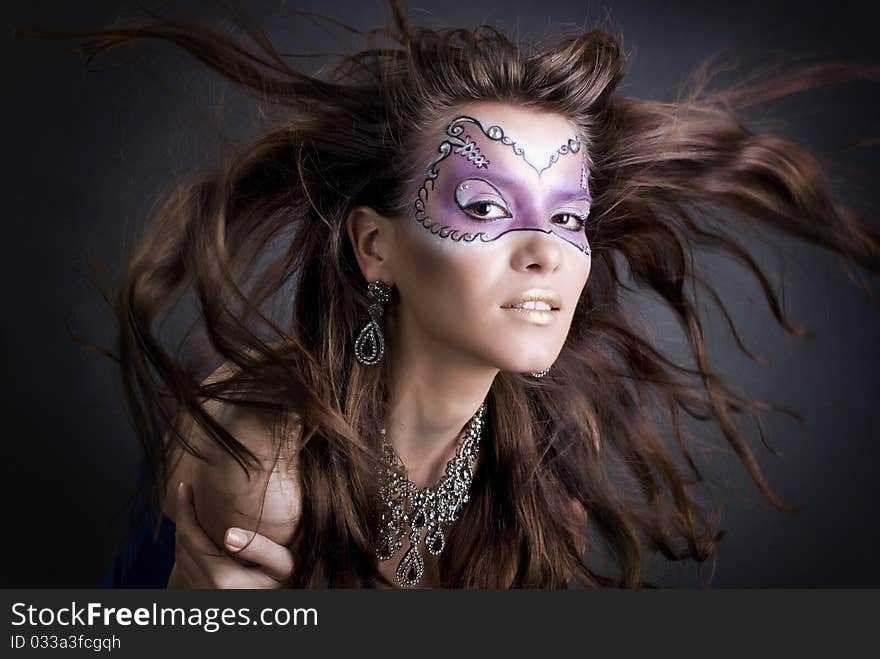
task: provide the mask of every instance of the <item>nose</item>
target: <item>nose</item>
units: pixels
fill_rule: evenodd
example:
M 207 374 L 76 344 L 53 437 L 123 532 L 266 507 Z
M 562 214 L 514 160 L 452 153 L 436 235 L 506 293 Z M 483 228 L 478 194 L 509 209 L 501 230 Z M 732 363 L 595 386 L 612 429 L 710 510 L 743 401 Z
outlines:
M 522 229 L 513 231 L 509 237 L 515 246 L 511 258 L 511 266 L 518 271 L 524 271 L 531 270 L 545 272 L 553 272 L 560 268 L 562 257 L 562 245 L 560 239 L 551 232 L 541 229 Z

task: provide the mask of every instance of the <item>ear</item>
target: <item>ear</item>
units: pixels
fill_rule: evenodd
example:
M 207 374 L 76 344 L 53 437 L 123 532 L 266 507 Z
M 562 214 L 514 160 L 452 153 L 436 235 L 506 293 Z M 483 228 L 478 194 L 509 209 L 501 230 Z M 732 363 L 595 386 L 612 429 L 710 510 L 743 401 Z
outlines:
M 346 230 L 361 271 L 367 282 L 381 280 L 390 285 L 395 284 L 389 257 L 392 252 L 392 229 L 390 220 L 367 206 L 358 206 L 351 209 L 346 220 Z

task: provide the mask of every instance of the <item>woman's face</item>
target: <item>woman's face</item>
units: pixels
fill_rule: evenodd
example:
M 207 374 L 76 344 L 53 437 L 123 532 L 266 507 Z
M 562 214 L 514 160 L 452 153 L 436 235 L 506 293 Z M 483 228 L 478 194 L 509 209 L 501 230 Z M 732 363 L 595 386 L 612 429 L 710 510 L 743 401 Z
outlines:
M 480 362 L 507 371 L 523 372 L 548 368 L 558 356 L 568 332 L 576 305 L 589 275 L 591 259 L 584 228 L 591 207 L 584 148 L 573 124 L 561 116 L 497 102 L 481 102 L 462 107 L 426 146 L 432 155 L 424 164 L 424 174 L 412 189 L 412 210 L 406 221 L 394 223 L 393 271 L 400 298 L 401 321 L 429 343 L 459 351 Z M 510 308 L 519 303 L 535 309 Z

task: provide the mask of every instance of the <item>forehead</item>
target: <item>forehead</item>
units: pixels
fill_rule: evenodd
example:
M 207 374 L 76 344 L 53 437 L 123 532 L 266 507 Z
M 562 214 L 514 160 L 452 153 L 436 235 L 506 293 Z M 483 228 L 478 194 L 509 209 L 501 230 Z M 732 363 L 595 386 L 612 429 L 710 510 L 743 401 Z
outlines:
M 451 120 L 458 116 L 469 116 L 479 121 L 487 130 L 495 126 L 503 131 L 504 137 L 514 141 L 517 146 L 525 152 L 529 160 L 536 164 L 541 163 L 539 169 L 546 164 L 552 155 L 558 151 L 559 147 L 577 135 L 577 129 L 571 121 L 563 116 L 555 113 L 498 102 L 480 102 L 461 107 L 460 110 L 447 118 Z M 480 140 L 482 144 L 492 144 L 494 141 L 478 130 L 471 130 L 473 139 Z M 502 143 L 493 143 L 497 147 L 501 147 Z
M 516 178 L 518 183 L 540 187 L 551 185 L 555 187 L 562 181 L 579 183 L 584 153 L 576 126 L 567 118 L 559 114 L 497 102 L 481 102 L 462 106 L 445 118 L 440 128 L 430 137 L 432 150 L 436 153 L 437 146 L 453 134 L 471 144 L 463 153 L 456 148 L 456 154 L 467 156 L 448 158 L 439 169 L 453 168 L 461 175 L 469 171 L 507 175 Z

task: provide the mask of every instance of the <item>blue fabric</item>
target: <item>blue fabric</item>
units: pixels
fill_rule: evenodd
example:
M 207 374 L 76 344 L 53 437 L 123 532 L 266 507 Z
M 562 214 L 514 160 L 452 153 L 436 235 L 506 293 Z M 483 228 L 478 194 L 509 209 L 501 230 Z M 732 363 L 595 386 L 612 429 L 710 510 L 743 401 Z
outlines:
M 127 532 L 120 550 L 97 585 L 98 588 L 165 588 L 174 564 L 175 537 L 176 527 L 173 521 L 147 503 L 150 490 L 148 471 L 146 465 L 142 465 L 139 471 L 137 487 Z M 153 529 L 157 514 L 161 516 L 161 522 L 158 533 L 154 536 Z
M 132 518 L 132 531 L 129 538 L 111 564 L 97 588 L 165 588 L 174 564 L 175 526 L 174 522 L 163 514 L 158 535 L 154 540 L 151 520 L 154 516 L 143 514 L 139 515 L 135 514 Z
M 99 588 L 165 588 L 174 564 L 175 535 L 176 527 L 172 520 L 145 502 L 150 500 L 150 479 L 148 465 L 142 462 L 138 471 L 136 494 L 125 542 L 97 586 Z M 158 437 L 164 437 L 168 428 L 167 417 L 161 416 L 156 420 Z M 158 533 L 155 537 L 153 531 L 156 515 L 161 515 L 161 522 Z

